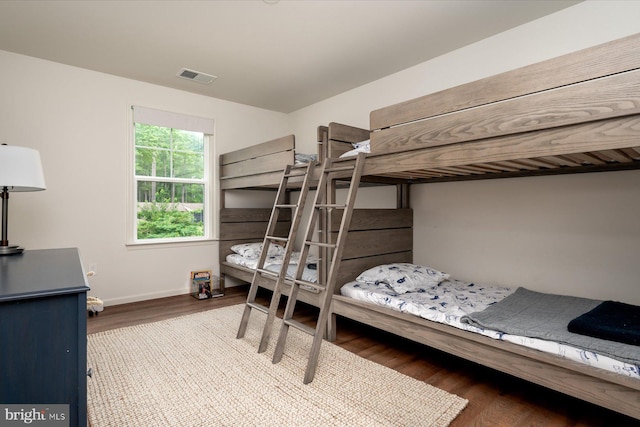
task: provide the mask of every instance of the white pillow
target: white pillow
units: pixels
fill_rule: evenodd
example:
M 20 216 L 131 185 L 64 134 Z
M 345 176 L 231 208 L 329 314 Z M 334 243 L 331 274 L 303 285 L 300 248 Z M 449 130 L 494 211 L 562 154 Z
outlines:
M 370 140 L 367 140 L 359 142 L 355 143 L 352 143 L 353 148 L 367 153 L 370 153 Z
M 434 286 L 449 278 L 449 275 L 429 267 L 406 263 L 392 263 L 378 266 L 370 269 L 360 274 L 356 280 L 358 281 L 377 284 L 382 283 L 386 284 L 399 294 L 403 294 L 409 292 L 414 292 L 429 287 Z
M 255 259 L 259 258 L 262 250 L 263 243 L 248 243 L 233 245 L 230 249 L 234 252 L 246 258 Z M 280 256 L 284 255 L 285 250 L 283 246 L 272 243 L 269 246 L 267 256 Z
M 370 142 L 371 141 L 368 140 L 360 142 L 351 144 L 355 148 L 351 150 L 346 152 L 339 156 L 340 158 L 344 158 L 354 156 L 361 152 L 368 153 L 370 153 Z

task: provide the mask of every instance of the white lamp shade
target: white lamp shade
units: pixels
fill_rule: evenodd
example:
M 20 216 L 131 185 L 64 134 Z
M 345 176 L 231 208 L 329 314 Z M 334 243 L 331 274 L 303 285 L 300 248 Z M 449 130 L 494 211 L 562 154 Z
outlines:
M 34 149 L 23 147 L 4 145 L 0 145 L 0 190 L 5 187 L 10 191 L 35 191 L 47 189 L 46 188 L 39 152 Z

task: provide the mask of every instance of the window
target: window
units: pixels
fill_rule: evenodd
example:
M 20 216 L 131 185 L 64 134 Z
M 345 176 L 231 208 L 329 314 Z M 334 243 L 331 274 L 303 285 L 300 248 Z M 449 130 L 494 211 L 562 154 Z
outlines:
M 213 124 L 211 120 L 197 118 L 134 106 L 134 133 L 133 156 L 134 161 L 133 230 L 133 241 L 141 243 L 146 242 L 162 242 L 208 239 L 210 226 L 209 176 L 210 176 L 209 140 L 213 130 Z

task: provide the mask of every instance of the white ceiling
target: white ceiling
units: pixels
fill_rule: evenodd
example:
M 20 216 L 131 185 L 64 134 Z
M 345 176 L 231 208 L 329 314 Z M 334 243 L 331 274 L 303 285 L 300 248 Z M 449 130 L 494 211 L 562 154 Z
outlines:
M 2 1 L 0 5 L 0 49 L 133 79 L 281 112 L 291 112 L 330 97 L 575 4 L 580 1 L 511 0 L 507 1 L 472 0 L 418 1 L 313 0 L 283 1 L 52 1 Z M 209 86 L 175 77 L 183 67 L 218 76 Z

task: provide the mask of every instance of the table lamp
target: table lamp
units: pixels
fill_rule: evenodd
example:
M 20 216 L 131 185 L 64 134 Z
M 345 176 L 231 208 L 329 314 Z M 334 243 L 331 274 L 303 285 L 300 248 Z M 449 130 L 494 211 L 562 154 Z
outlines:
M 0 147 L 0 188 L 2 191 L 2 239 L 0 242 L 0 256 L 18 254 L 22 253 L 24 249 L 18 246 L 10 246 L 8 240 L 8 208 L 9 192 L 16 192 L 37 191 L 46 189 L 39 152 L 33 149 L 2 144 Z

